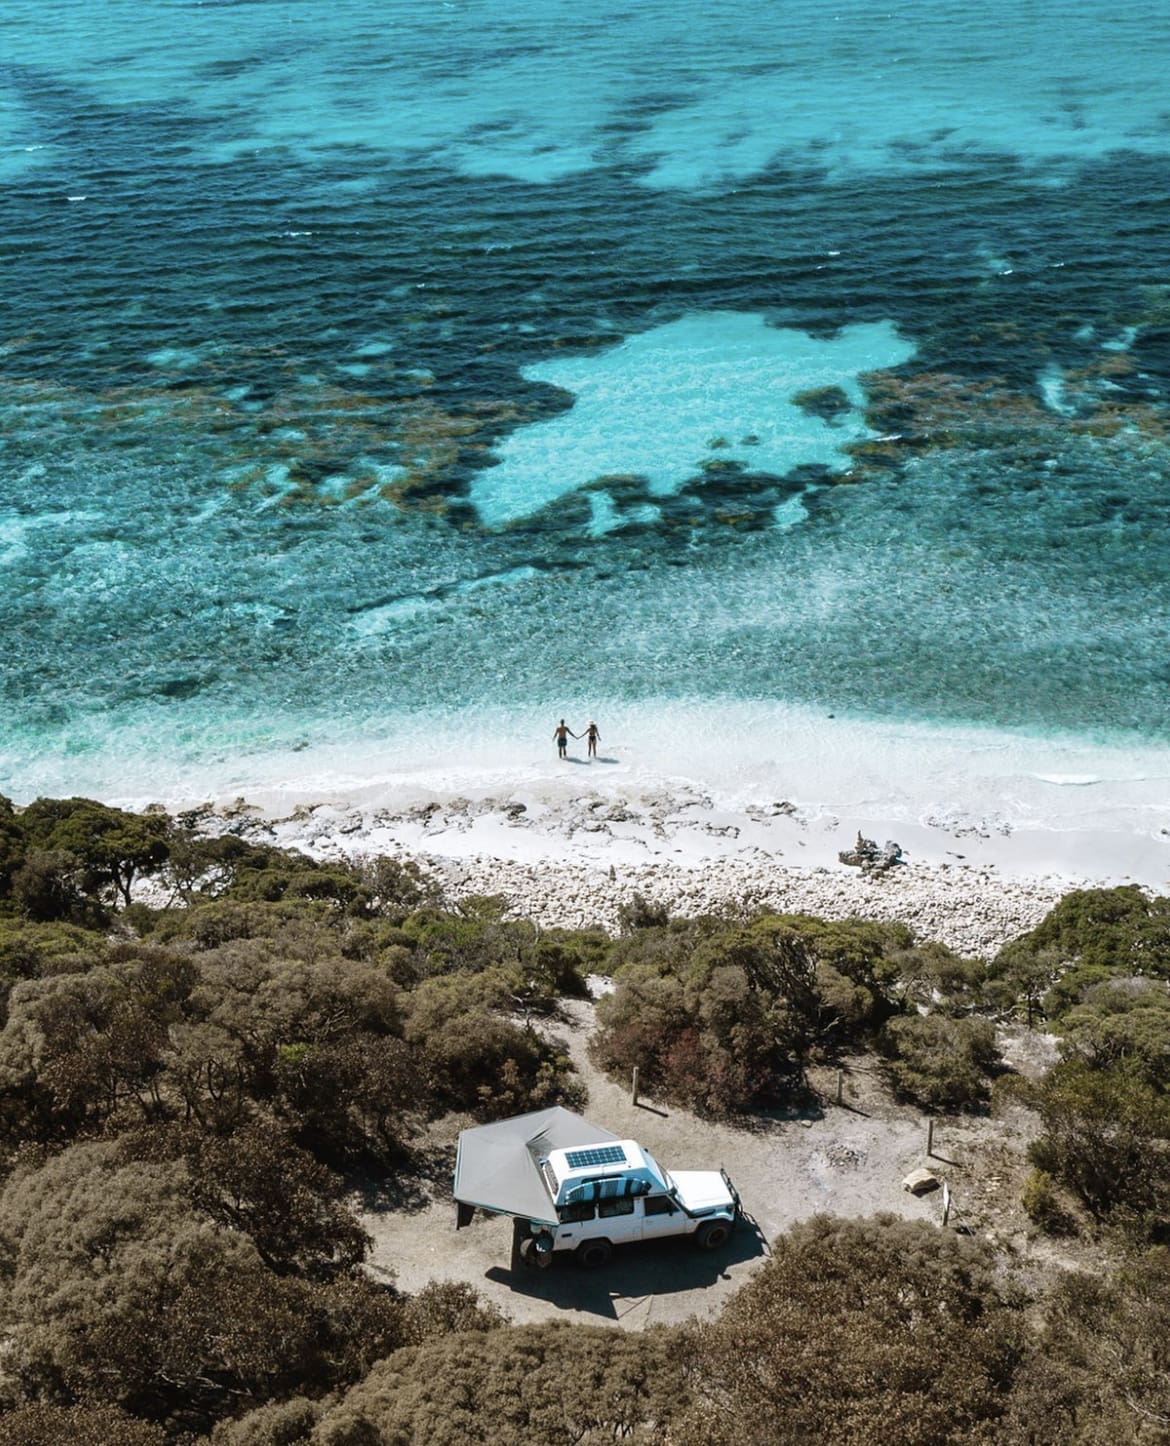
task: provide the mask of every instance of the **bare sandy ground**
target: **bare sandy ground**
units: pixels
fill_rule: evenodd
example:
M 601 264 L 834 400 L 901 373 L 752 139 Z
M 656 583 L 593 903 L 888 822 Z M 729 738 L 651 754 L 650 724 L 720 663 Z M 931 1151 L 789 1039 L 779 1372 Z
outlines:
M 1006 1118 L 935 1122 L 933 1160 L 926 1157 L 926 1122 L 916 1111 L 891 1104 L 875 1069 L 858 1064 L 845 1077 L 843 1106 L 836 1106 L 837 1071 L 824 1070 L 812 1081 L 823 1093 L 823 1105 L 803 1116 L 755 1120 L 749 1127 L 709 1122 L 646 1099 L 635 1107 L 628 1091 L 602 1076 L 587 1059 L 586 1042 L 595 1018 L 591 1003 L 573 1002 L 552 1032 L 564 1039 L 590 1094 L 585 1116 L 621 1136 L 637 1139 L 669 1168 L 727 1168 L 751 1218 L 726 1248 L 708 1254 L 683 1241 L 627 1246 L 599 1271 L 583 1271 L 569 1256 L 544 1271 L 510 1271 L 511 1221 L 479 1214 L 470 1227 L 456 1233 L 450 1181 L 459 1120 L 443 1121 L 428 1140 L 426 1175 L 397 1181 L 387 1195 L 369 1189 L 359 1200 L 363 1224 L 375 1240 L 369 1268 L 411 1293 L 433 1280 L 467 1281 L 517 1323 L 554 1319 L 613 1324 L 632 1329 L 715 1314 L 766 1259 L 770 1241 L 794 1223 L 818 1212 L 857 1217 L 885 1211 L 942 1225 L 942 1191 L 916 1198 L 904 1190 L 902 1180 L 912 1170 L 926 1165 L 947 1183 L 953 1197 L 951 1222 L 994 1237 L 1021 1261 L 1041 1263 L 1046 1248 L 1032 1240 L 1018 1203 L 1030 1117 L 1019 1111 Z

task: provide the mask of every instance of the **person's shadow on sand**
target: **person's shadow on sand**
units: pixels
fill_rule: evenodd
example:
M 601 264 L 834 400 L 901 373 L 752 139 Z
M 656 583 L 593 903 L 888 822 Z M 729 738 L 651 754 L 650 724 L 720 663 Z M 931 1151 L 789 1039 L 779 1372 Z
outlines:
M 583 759 L 575 756 L 567 756 L 565 761 L 580 765 L 589 765 L 593 763 L 610 764 L 616 764 L 620 761 L 617 758 L 608 756 L 602 757 L 587 758 Z

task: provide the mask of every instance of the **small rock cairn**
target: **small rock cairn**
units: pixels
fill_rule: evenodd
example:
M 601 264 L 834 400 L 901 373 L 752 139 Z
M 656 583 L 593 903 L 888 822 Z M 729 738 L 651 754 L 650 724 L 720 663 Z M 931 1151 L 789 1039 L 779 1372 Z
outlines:
M 838 857 L 840 862 L 847 865 L 859 867 L 865 875 L 882 874 L 905 862 L 902 848 L 895 842 L 889 840 L 881 847 L 873 840 L 864 838 L 859 831 L 854 849 L 839 852 Z

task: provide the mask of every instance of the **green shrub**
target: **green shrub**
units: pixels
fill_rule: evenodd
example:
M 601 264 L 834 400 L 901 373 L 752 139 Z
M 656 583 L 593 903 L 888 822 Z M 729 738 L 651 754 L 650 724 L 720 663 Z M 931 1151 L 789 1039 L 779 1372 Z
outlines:
M 1045 1234 L 1061 1236 L 1074 1233 L 1076 1228 L 1075 1220 L 1068 1208 L 1059 1186 L 1052 1176 L 1042 1170 L 1033 1170 L 1026 1181 L 1021 1201 L 1025 1214 Z
M 795 1226 L 771 1242 L 771 1258 L 729 1302 L 718 1319 L 695 1327 L 684 1359 L 696 1405 L 680 1424 L 678 1440 L 737 1446 L 768 1446 L 775 1442 L 844 1446 L 871 1446 L 880 1441 L 915 1446 L 978 1440 L 992 1442 L 1022 1351 L 1025 1331 L 1014 1302 L 1000 1293 L 990 1250 L 929 1224 L 885 1215 L 866 1220 L 844 1220 L 821 1215 Z
M 1028 1148 L 1032 1163 L 1069 1188 L 1095 1217 L 1108 1219 L 1142 1236 L 1162 1240 L 1170 1230 L 1170 1098 L 1141 1080 L 1121 1071 L 1095 1070 L 1080 1060 L 1058 1064 L 1032 1092 L 1032 1103 L 1039 1112 L 1045 1133 Z
M 955 1019 L 935 1012 L 927 1015 L 912 1014 L 889 1020 L 882 1033 L 881 1046 L 887 1060 L 886 1067 L 896 1092 L 930 1109 L 947 1110 L 982 1109 L 990 1099 L 990 1072 L 1001 1064 L 992 1024 L 980 1018 Z
M 1170 987 L 1164 981 L 1145 978 L 1123 978 L 1114 976 L 1087 989 L 1081 1003 L 1069 1009 L 1059 1020 L 1061 1055 L 1069 1059 L 1080 1059 L 1094 1068 L 1120 1069 L 1158 1089 L 1170 1086 Z

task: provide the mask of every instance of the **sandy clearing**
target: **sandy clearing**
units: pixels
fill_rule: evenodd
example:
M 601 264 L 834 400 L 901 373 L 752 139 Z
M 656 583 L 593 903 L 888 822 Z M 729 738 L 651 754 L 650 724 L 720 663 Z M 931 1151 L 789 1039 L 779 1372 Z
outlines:
M 471 1227 L 456 1233 L 450 1182 L 458 1120 L 442 1121 L 427 1141 L 434 1168 L 416 1179 L 398 1182 L 397 1200 L 407 1199 L 407 1208 L 374 1208 L 369 1194 L 359 1203 L 363 1224 L 375 1240 L 369 1264 L 375 1276 L 392 1273 L 400 1288 L 412 1294 L 432 1280 L 466 1281 L 518 1323 L 555 1319 L 612 1324 L 633 1328 L 715 1315 L 766 1258 L 767 1243 L 793 1223 L 818 1212 L 858 1217 L 882 1211 L 942 1224 L 941 1192 L 915 1199 L 901 1185 L 908 1172 L 927 1163 L 954 1192 L 953 1220 L 993 1234 L 1023 1259 L 1034 1250 L 1017 1204 L 1029 1118 L 1019 1111 L 1008 1118 L 936 1121 L 934 1159 L 927 1162 L 925 1119 L 916 1111 L 891 1104 L 873 1067 L 858 1064 L 845 1077 L 845 1107 L 835 1105 L 836 1071 L 824 1069 L 812 1081 L 827 1099 L 822 1110 L 803 1117 L 754 1120 L 750 1128 L 708 1121 L 649 1100 L 635 1107 L 628 1091 L 602 1076 L 587 1058 L 586 1043 L 595 1021 L 592 1003 L 574 1001 L 551 1031 L 564 1040 L 590 1093 L 585 1115 L 617 1134 L 638 1139 L 670 1168 L 727 1168 L 756 1227 L 744 1225 L 727 1248 L 707 1255 L 684 1241 L 625 1247 L 600 1271 L 585 1272 L 568 1257 L 545 1271 L 510 1272 L 511 1221 L 479 1215 Z

